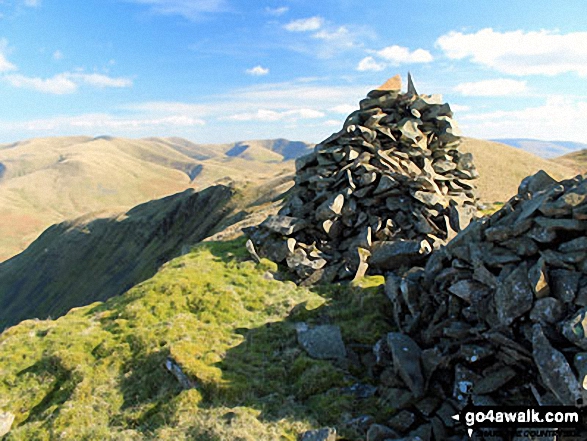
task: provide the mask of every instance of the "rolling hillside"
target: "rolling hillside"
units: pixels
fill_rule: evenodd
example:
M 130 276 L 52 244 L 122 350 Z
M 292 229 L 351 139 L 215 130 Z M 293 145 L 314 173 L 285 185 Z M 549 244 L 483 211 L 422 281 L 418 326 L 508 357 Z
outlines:
M 523 150 L 495 142 L 468 138 L 463 138 L 462 150 L 473 154 L 475 163 L 480 176 L 475 182 L 479 190 L 482 202 L 490 203 L 495 202 L 505 202 L 516 193 L 522 179 L 542 169 L 558 180 L 576 175 L 576 170 L 571 163 L 564 164 L 541 158 Z
M 136 140 L 105 137 L 37 138 L 0 147 L 0 262 L 23 250 L 49 225 L 96 211 L 109 210 L 114 213 L 144 202 L 190 188 L 201 189 L 213 184 L 237 181 L 245 183 L 267 179 L 286 170 L 293 171 L 292 152 L 302 153 L 310 148 L 308 144 L 283 140 L 252 141 L 245 143 L 201 145 L 179 138 L 155 138 Z
M 559 157 L 552 159 L 557 163 L 567 167 L 574 168 L 577 173 L 583 174 L 587 172 L 587 149 L 583 149 L 575 152 L 569 153 Z

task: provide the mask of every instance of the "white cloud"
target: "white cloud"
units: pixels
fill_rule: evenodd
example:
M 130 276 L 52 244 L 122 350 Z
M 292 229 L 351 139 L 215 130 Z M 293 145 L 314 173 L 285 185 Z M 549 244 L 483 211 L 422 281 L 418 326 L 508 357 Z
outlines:
M 313 31 L 317 30 L 321 28 L 324 22 L 323 18 L 318 16 L 307 18 L 294 20 L 283 26 L 285 29 L 291 32 L 304 32 Z
M 51 78 L 44 79 L 35 77 L 29 77 L 19 74 L 4 75 L 4 79 L 10 83 L 13 87 L 30 89 L 46 93 L 61 95 L 74 93 L 77 90 L 78 86 L 75 82 L 70 79 L 67 74 L 58 74 Z
M 411 52 L 409 48 L 393 45 L 384 48 L 376 52 L 383 59 L 395 65 L 414 63 L 427 63 L 433 61 L 433 58 L 429 51 L 422 49 L 417 49 Z
M 200 18 L 205 14 L 226 11 L 228 8 L 225 0 L 122 0 L 127 2 L 140 4 L 149 5 L 152 13 L 163 15 L 179 15 L 191 20 L 195 20 Z
M 451 59 L 469 59 L 474 63 L 489 67 L 501 72 L 514 75 L 546 75 L 551 76 L 568 72 L 575 72 L 582 76 L 587 76 L 587 32 L 578 32 L 562 34 L 557 31 L 546 30 L 527 32 L 520 30 L 505 32 L 499 32 L 487 27 L 475 33 L 468 34 L 454 31 L 439 37 L 435 44 Z
M 24 0 L 24 5 L 28 7 L 36 7 L 40 6 L 41 2 L 41 0 Z
M 3 78 L 14 87 L 34 90 L 45 93 L 60 95 L 73 93 L 77 91 L 80 84 L 84 83 L 96 87 L 116 87 L 114 88 L 129 87 L 132 85 L 132 81 L 125 78 L 114 78 L 99 74 L 93 74 L 73 73 L 65 72 L 46 79 L 35 77 L 28 77 L 21 74 L 15 74 L 5 75 Z
M 265 9 L 266 13 L 273 16 L 281 16 L 288 12 L 290 7 L 284 6 L 283 7 L 279 7 L 275 8 L 267 7 Z
M 350 32 L 345 26 L 341 26 L 336 29 L 332 31 L 323 29 L 314 34 L 313 37 L 319 39 L 329 41 L 334 41 L 342 39 L 348 39 Z
M 470 106 L 455 104 L 450 104 L 450 107 L 452 111 L 457 112 L 466 112 L 470 110 Z
M 527 82 L 518 80 L 508 79 L 499 79 L 485 80 L 474 82 L 467 82 L 458 84 L 454 89 L 457 92 L 465 96 L 508 96 L 515 95 L 527 92 Z
M 369 56 L 362 59 L 358 64 L 356 69 L 359 71 L 380 71 L 386 68 L 386 64 L 378 62 L 371 56 Z
M 263 76 L 268 74 L 270 69 L 262 67 L 261 65 L 258 65 L 254 67 L 246 70 L 246 73 L 250 75 L 257 76 Z
M 548 140 L 557 139 L 582 142 L 587 138 L 587 101 L 577 99 L 569 96 L 552 96 L 542 105 L 509 111 L 498 110 L 493 112 L 477 113 L 469 112 L 465 115 L 459 117 L 459 124 L 466 135 L 482 138 L 532 138 Z
M 0 39 L 0 73 L 10 71 L 17 70 L 16 66 L 7 60 L 6 56 L 6 52 L 8 52 L 8 43 L 6 39 Z
M 333 113 L 337 113 L 347 115 L 356 110 L 358 106 L 354 105 L 346 104 L 339 104 L 328 109 L 329 111 Z
M 53 53 L 52 58 L 57 61 L 63 59 L 64 55 L 63 54 L 60 50 L 57 50 Z
M 284 111 L 278 111 L 266 109 L 258 109 L 256 112 L 235 114 L 228 117 L 226 119 L 237 121 L 262 121 L 266 122 L 283 121 L 291 122 L 300 119 L 310 119 L 321 118 L 325 116 L 323 112 L 312 109 L 307 109 L 304 108 L 300 109 L 296 109 Z

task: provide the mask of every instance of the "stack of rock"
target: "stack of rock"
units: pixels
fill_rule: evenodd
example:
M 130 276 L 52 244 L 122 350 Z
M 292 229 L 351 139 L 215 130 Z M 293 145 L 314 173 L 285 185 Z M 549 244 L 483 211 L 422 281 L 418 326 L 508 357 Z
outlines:
M 420 262 L 434 249 L 444 244 L 468 225 L 476 210 L 477 193 L 470 181 L 478 176 L 470 154 L 459 152 L 460 137 L 449 104 L 442 103 L 440 95 L 418 95 L 410 78 L 407 93 L 401 93 L 401 80 L 397 75 L 372 92 L 360 104 L 360 109 L 347 116 L 343 129 L 317 145 L 314 152 L 297 160 L 295 184 L 287 201 L 277 215 L 268 217 L 260 226 L 248 230 L 250 251 L 277 262 L 285 262 L 305 283 L 339 280 L 361 277 L 369 269 L 370 274 L 382 274 L 388 270 L 411 266 Z
M 391 274 L 386 278 L 386 293 L 393 305 L 393 313 L 398 332 L 390 333 L 376 345 L 375 352 L 383 369 L 380 392 L 383 401 L 400 410 L 388 425 L 402 436 L 413 430 L 434 435 L 430 439 L 445 439 L 467 428 L 450 418 L 468 403 L 476 405 L 562 405 L 581 406 L 587 403 L 587 240 L 587 180 L 580 176 L 558 183 L 542 171 L 523 181 L 517 195 L 491 217 L 474 222 L 447 245 L 432 254 L 423 268 L 414 267 L 400 276 Z

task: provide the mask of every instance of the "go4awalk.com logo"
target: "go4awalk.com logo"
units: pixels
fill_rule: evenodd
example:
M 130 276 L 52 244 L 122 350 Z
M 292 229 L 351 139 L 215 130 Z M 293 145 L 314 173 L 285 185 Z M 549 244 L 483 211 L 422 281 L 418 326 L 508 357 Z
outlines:
M 505 433 L 519 437 L 527 437 L 531 439 L 537 437 L 551 437 L 551 439 L 587 439 L 579 437 L 587 435 L 587 422 L 585 408 L 580 408 L 565 406 L 541 406 L 537 407 L 521 406 L 467 406 L 459 413 L 451 417 L 466 427 L 469 437 L 473 438 L 476 433 L 483 436 L 498 436 Z

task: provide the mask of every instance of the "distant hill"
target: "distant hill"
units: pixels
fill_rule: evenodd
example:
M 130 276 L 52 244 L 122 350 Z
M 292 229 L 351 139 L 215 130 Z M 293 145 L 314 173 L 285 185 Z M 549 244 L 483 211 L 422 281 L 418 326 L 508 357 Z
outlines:
M 587 173 L 587 149 L 582 149 L 584 150 L 575 151 L 553 159 L 555 162 L 567 167 L 574 168 L 578 174 L 582 174 Z
M 531 153 L 500 143 L 470 138 L 464 138 L 461 148 L 463 151 L 472 153 L 480 176 L 475 182 L 479 190 L 482 202 L 505 202 L 516 193 L 522 179 L 542 169 L 558 180 L 574 176 L 577 172 L 573 167 L 539 157 Z
M 117 212 L 147 201 L 191 188 L 202 189 L 214 184 L 237 181 L 245 183 L 263 181 L 285 171 L 294 171 L 292 159 L 309 151 L 313 145 L 283 139 L 250 141 L 228 144 L 197 144 L 181 138 L 151 138 L 138 140 L 101 136 L 96 138 L 77 136 L 33 139 L 0 146 L 0 258 L 0 262 L 23 250 L 48 226 L 89 212 L 105 210 Z
M 0 261 L 13 256 L 25 249 L 42 231 L 51 225 L 92 212 L 107 210 L 116 213 L 153 199 L 180 192 L 187 188 L 202 189 L 211 185 L 238 182 L 242 185 L 265 182 L 279 175 L 295 173 L 293 159 L 311 151 L 313 144 L 282 139 L 242 141 L 224 144 L 198 144 L 182 138 L 150 138 L 137 140 L 102 136 L 95 138 L 78 136 L 70 137 L 33 139 L 0 146 Z M 504 201 L 514 194 L 521 179 L 542 168 L 558 179 L 576 174 L 572 161 L 552 162 L 536 156 L 523 150 L 498 143 L 464 138 L 463 149 L 473 152 L 481 177 L 476 181 L 485 202 Z
M 546 141 L 533 139 L 519 138 L 505 138 L 503 139 L 493 139 L 492 141 L 501 143 L 522 149 L 543 158 L 549 159 L 564 155 L 582 149 L 587 149 L 587 144 L 567 141 Z

